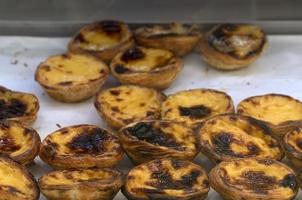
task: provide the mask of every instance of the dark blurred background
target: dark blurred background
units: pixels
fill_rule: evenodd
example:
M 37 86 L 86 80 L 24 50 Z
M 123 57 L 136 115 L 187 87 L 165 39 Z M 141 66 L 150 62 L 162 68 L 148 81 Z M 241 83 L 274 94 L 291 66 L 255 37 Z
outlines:
M 264 28 L 267 32 L 276 34 L 297 33 L 302 33 L 302 1 L 298 0 L 23 0 L 0 0 L 0 35 L 30 35 L 53 36 L 68 36 L 81 26 L 92 21 L 107 19 L 116 19 L 125 21 L 132 24 L 143 23 L 164 23 L 172 21 L 176 21 L 205 24 L 206 25 L 224 22 L 245 23 L 253 23 L 258 24 Z

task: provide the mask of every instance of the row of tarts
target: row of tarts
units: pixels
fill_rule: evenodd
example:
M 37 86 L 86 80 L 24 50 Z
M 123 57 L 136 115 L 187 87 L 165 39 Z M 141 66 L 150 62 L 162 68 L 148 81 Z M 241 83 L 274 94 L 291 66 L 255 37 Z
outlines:
M 231 97 L 224 92 L 208 89 L 198 89 L 183 91 L 167 96 L 153 89 L 136 86 L 126 85 L 108 89 L 98 93 L 94 104 L 101 115 L 115 131 L 105 130 L 93 125 L 77 125 L 60 129 L 47 136 L 41 144 L 38 133 L 24 124 L 33 122 L 39 108 L 38 100 L 34 95 L 12 91 L 2 87 L 0 91 L 0 116 L 2 120 L 0 124 L 0 150 L 3 155 L 0 159 L 0 193 L 7 199 L 38 199 L 39 189 L 49 199 L 112 199 L 120 188 L 128 199 L 206 199 L 210 186 L 226 199 L 235 200 L 274 199 L 292 199 L 297 195 L 302 163 L 302 103 L 298 100 L 288 96 L 277 94 L 270 94 L 248 98 L 240 102 L 235 113 Z M 22 165 L 30 164 L 37 155 L 56 170 L 42 176 L 39 180 L 39 188 L 33 178 Z M 208 175 L 201 167 L 191 162 L 200 151 L 216 165 Z M 123 151 L 136 166 L 124 177 L 119 171 L 112 169 L 123 158 Z M 294 170 L 280 162 L 283 158 L 285 153 Z
M 80 29 L 70 41 L 67 47 L 67 53 L 59 55 L 52 56 L 40 64 L 35 73 L 35 79 L 45 90 L 49 95 L 57 100 L 65 102 L 79 102 L 95 95 L 106 81 L 111 73 L 120 83 L 125 84 L 136 85 L 153 88 L 161 90 L 170 86 L 180 73 L 183 67 L 183 61 L 182 57 L 194 50 L 200 53 L 203 59 L 212 66 L 220 69 L 229 70 L 241 68 L 247 66 L 259 58 L 264 51 L 268 43 L 266 35 L 261 28 L 254 25 L 246 25 L 224 24 L 218 25 L 206 32 L 202 32 L 198 26 L 194 25 L 175 23 L 163 25 L 143 26 L 132 31 L 127 24 L 117 21 L 101 21 L 87 25 Z

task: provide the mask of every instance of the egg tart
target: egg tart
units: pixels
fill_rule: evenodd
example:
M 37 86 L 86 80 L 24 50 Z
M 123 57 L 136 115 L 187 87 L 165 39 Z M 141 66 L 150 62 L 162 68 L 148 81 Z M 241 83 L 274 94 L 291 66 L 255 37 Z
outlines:
M 161 106 L 162 102 L 165 98 L 164 94 L 159 92 L 154 89 L 131 85 L 125 85 L 108 89 L 100 92 L 97 96 L 95 102 L 95 106 L 97 110 L 100 115 L 111 127 L 116 128 L 120 128 L 135 121 L 158 119 L 160 118 Z
M 120 130 L 119 137 L 123 147 L 127 154 L 134 163 L 138 164 L 160 158 L 172 158 L 184 160 L 191 160 L 199 153 L 199 148 L 196 136 L 192 129 L 184 123 L 180 122 L 154 120 L 152 121 L 143 121 L 130 124 Z
M 209 31 L 205 35 L 201 40 L 199 47 L 203 58 L 208 64 L 218 69 L 227 70 L 232 70 L 239 69 L 245 67 L 249 65 L 255 61 L 261 56 L 265 49 L 267 45 L 267 39 L 266 35 L 260 27 L 253 25 L 241 24 L 243 25 L 227 24 L 221 24 L 216 26 L 215 26 Z
M 302 167 L 302 126 L 300 126 L 289 132 L 284 136 L 284 145 L 287 157 L 291 163 L 294 167 L 295 168 L 300 170 Z
M 255 119 L 235 114 L 226 114 L 222 115 L 216 116 L 204 122 L 200 129 L 198 131 L 202 151 L 209 159 L 215 163 L 217 162 L 239 158 L 257 157 L 257 158 L 281 160 L 283 157 L 283 153 L 280 145 L 276 139 L 272 136 L 271 131 L 265 124 Z
M 87 55 L 82 55 L 78 54 L 68 53 L 49 57 L 46 61 L 42 62 L 37 69 L 35 75 L 35 79 L 45 90 L 50 96 L 59 101 L 66 102 L 77 102 L 82 101 L 89 98 L 97 93 L 107 79 L 109 75 L 109 70 L 106 64 L 99 60 L 91 56 Z
M 163 199 L 184 200 L 202 200 L 206 198 L 209 191 L 209 183 L 207 174 L 201 167 L 188 161 L 183 161 L 171 159 L 158 159 L 142 164 L 130 170 L 126 179 L 126 183 L 122 189 L 122 191 L 128 199 L 135 200 Z
M 233 102 L 230 96 L 223 92 L 215 90 L 209 89 L 193 89 L 191 90 L 181 91 L 171 95 L 169 95 L 162 105 L 162 110 L 161 115 L 163 120 L 182 121 L 191 124 L 201 122 L 211 117 L 219 114 L 228 113 L 234 113 L 234 107 Z
M 93 125 L 82 124 L 63 128 L 56 131 L 47 136 L 41 144 L 40 157 L 43 161 L 55 168 L 62 169 L 79 169 L 95 167 L 101 168 L 114 166 L 123 158 L 123 152 L 119 140 L 113 135 L 107 131 Z
M 132 33 L 128 26 L 124 22 L 108 20 L 104 20 L 87 25 L 80 29 L 68 44 L 69 51 L 79 53 L 90 54 L 108 63 L 118 52 L 126 50 L 134 45 L 134 38 Z
M 4 87 L 0 86 L 0 120 L 11 120 L 18 121 L 22 123 L 27 124 L 29 125 L 35 121 L 37 117 L 37 113 L 39 109 L 39 102 L 36 96 L 32 94 L 15 91 L 10 90 Z
M 39 198 L 39 189 L 37 184 L 33 176 L 28 172 L 26 168 L 14 161 L 6 157 L 4 157 L 0 156 L 0 199 L 5 200 L 38 200 Z
M 302 125 L 302 102 L 289 96 L 284 95 L 280 94 L 268 94 L 264 95 L 250 97 L 240 102 L 237 107 L 238 113 L 256 118 L 265 122 L 270 126 L 273 131 L 274 136 L 282 141 L 285 134 L 290 131 L 296 128 L 297 126 Z
M 183 68 L 183 64 L 181 59 L 173 55 L 173 53 L 167 50 L 161 49 L 151 48 L 137 47 L 133 47 L 115 56 L 110 65 L 111 71 L 114 76 L 123 84 L 130 84 L 137 85 L 159 89 L 164 89 L 168 87 L 176 78 L 179 73 Z
M 111 169 L 101 169 L 91 168 L 93 169 L 71 170 L 60 170 L 51 172 L 44 175 L 39 179 L 39 184 L 41 191 L 47 199 L 56 200 L 72 200 L 76 199 L 91 200 L 112 200 L 123 184 L 122 174 L 119 171 Z
M 0 154 L 7 156 L 11 158 L 17 162 L 24 165 L 33 162 L 33 161 L 39 152 L 40 143 L 41 143 L 39 134 L 33 129 L 25 126 L 18 122 L 12 121 L 0 121 Z
M 183 56 L 191 52 L 201 38 L 201 33 L 198 26 L 194 25 L 185 24 L 177 23 L 169 23 L 171 24 L 153 25 L 140 27 L 135 30 L 135 37 L 138 44 L 143 46 L 170 50 L 179 56 Z
M 241 159 L 229 161 L 225 161 L 214 167 L 210 173 L 210 179 L 211 187 L 222 196 L 222 197 L 227 200 L 290 200 L 294 199 L 298 191 L 298 186 L 295 173 L 288 167 L 282 163 L 274 160 L 266 159 L 261 159 L 250 158 L 246 159 Z

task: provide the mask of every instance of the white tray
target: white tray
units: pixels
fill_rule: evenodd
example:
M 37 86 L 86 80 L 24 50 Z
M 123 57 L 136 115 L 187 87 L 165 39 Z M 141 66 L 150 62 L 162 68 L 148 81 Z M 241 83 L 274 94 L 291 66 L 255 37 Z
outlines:
M 199 55 L 195 54 L 190 55 L 185 58 L 185 67 L 171 87 L 164 92 L 168 94 L 181 90 L 195 88 L 211 88 L 224 91 L 231 95 L 236 105 L 241 100 L 250 96 L 268 93 L 282 93 L 287 94 L 302 100 L 302 36 L 281 36 L 269 36 L 269 47 L 266 52 L 258 61 L 248 68 L 237 71 L 228 72 L 218 71 L 209 67 L 201 60 Z M 107 126 L 100 118 L 94 108 L 92 99 L 82 103 L 74 104 L 66 104 L 55 101 L 47 96 L 42 89 L 34 80 L 34 72 L 39 63 L 51 55 L 63 53 L 66 49 L 68 39 L 64 38 L 44 38 L 22 37 L 0 37 L 0 84 L 11 89 L 16 90 L 33 93 L 37 95 L 40 101 L 41 108 L 37 120 L 33 126 L 39 132 L 42 139 L 47 135 L 59 128 L 56 126 L 66 126 L 85 123 L 94 124 L 103 127 Z M 52 169 L 37 158 L 36 157 L 35 164 L 29 166 L 30 171 L 38 178 L 44 173 Z M 211 166 L 208 160 L 201 154 L 194 160 L 208 170 Z M 125 173 L 132 165 L 126 157 L 120 164 L 118 168 Z M 221 199 L 216 192 L 212 191 L 209 194 L 208 200 L 219 200 Z M 110 87 L 119 84 L 111 77 L 104 87 Z M 122 194 L 118 194 L 114 200 L 121 200 L 126 199 Z M 302 191 L 296 199 L 302 199 Z M 39 199 L 46 199 L 42 197 Z

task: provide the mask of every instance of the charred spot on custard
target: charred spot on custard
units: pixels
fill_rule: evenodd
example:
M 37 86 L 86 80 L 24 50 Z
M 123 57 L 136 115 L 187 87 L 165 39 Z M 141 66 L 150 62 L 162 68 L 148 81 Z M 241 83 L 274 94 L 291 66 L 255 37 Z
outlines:
M 75 37 L 74 39 L 76 42 L 85 43 L 86 43 L 86 40 L 82 33 L 78 33 Z
M 267 189 L 268 191 L 271 187 L 272 188 L 278 183 L 276 177 L 271 176 L 267 176 L 263 171 L 246 171 L 240 176 L 244 179 L 238 183 L 246 186 L 246 187 L 251 189 L 255 191 L 257 193 L 267 193 Z
M 212 142 L 215 146 L 215 151 L 218 153 L 220 153 L 228 155 L 232 155 L 234 154 L 232 150 L 231 151 L 230 146 L 233 141 L 233 136 L 230 134 L 226 132 L 222 132 L 217 134 L 216 134 L 211 138 L 212 140 Z
M 139 139 L 140 140 L 142 140 L 152 144 L 162 146 L 174 148 L 178 150 L 183 150 L 183 148 L 176 142 L 174 138 L 168 137 L 158 129 L 154 128 L 150 123 L 141 122 L 136 124 L 132 127 L 127 128 L 127 131 L 133 136 Z
M 12 99 L 11 99 L 7 102 L 3 101 L 5 100 L 0 100 L 0 120 L 3 119 L 18 117 L 22 116 L 26 113 L 27 107 L 28 106 L 19 100 L 14 98 Z
M 122 30 L 120 25 L 122 25 L 118 22 L 116 21 L 106 20 L 108 21 L 103 21 L 98 23 L 98 24 L 104 32 L 110 35 L 111 34 L 117 34 L 121 32 Z
M 18 145 L 16 145 L 13 139 L 8 137 L 5 137 L 1 138 L 0 136 L 0 154 L 4 154 L 14 152 L 20 149 L 21 147 Z
M 197 179 L 201 174 L 201 171 L 193 169 L 190 173 L 183 175 L 180 178 L 180 180 L 173 180 L 172 176 L 171 175 L 168 171 L 164 170 L 153 172 L 151 176 L 152 179 L 155 179 L 155 181 L 151 181 L 147 184 L 149 185 L 158 188 L 165 190 L 163 189 L 186 189 L 190 188 L 196 183 Z
M 122 61 L 127 62 L 140 59 L 144 58 L 145 56 L 144 52 L 139 48 L 138 47 L 134 47 L 132 48 L 131 48 L 127 50 L 122 54 L 121 59 Z
M 210 115 L 211 113 L 211 109 L 205 106 L 201 105 L 198 105 L 190 107 L 185 107 L 179 106 L 179 112 L 181 116 L 188 116 L 192 118 L 203 118 Z
M 125 73 L 130 72 L 130 69 L 126 68 L 124 65 L 118 64 L 116 65 L 115 65 L 114 69 L 116 73 L 120 74 L 124 74 Z
M 299 137 L 296 141 L 296 144 L 298 148 L 302 149 L 302 139 L 300 138 Z
M 91 130 L 86 130 L 86 131 L 78 135 L 72 139 L 72 141 L 67 144 L 68 147 L 77 153 L 82 154 L 97 154 L 104 151 L 104 140 L 108 139 L 104 131 L 98 128 L 95 128 Z
M 280 184 L 281 186 L 286 188 L 288 187 L 292 189 L 292 190 L 296 190 L 298 185 L 297 182 L 296 178 L 294 174 L 290 174 L 286 175 L 281 181 Z

